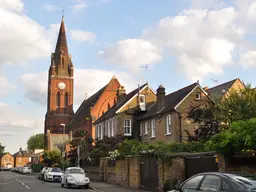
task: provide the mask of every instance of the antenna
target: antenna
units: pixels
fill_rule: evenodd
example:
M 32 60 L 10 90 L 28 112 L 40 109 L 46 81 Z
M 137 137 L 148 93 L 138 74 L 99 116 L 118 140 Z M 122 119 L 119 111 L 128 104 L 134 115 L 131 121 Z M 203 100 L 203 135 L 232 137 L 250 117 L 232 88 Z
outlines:
M 141 82 L 146 80 L 144 78 L 146 77 L 142 74 L 140 77 L 140 83 L 142 86 L 143 82 Z M 138 67 L 144 69 L 147 71 L 148 69 L 148 65 L 146 64 Z
M 64 10 L 62 10 L 62 22 L 64 19 Z

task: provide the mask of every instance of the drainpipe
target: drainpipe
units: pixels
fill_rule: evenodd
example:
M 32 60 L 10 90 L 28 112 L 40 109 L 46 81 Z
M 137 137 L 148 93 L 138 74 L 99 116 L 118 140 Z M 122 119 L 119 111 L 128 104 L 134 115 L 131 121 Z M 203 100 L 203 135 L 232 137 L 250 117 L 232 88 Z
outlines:
M 182 130 L 181 121 L 182 117 L 180 113 L 181 112 L 175 111 L 178 113 L 179 117 L 179 122 L 180 130 L 179 128 L 180 136 L 180 142 L 182 142 Z

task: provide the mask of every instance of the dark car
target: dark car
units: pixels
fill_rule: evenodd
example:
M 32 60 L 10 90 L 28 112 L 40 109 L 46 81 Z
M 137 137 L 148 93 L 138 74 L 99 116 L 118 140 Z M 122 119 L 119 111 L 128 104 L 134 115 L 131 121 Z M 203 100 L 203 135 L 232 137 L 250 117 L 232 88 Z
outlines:
M 256 182 L 255 178 L 251 177 L 247 177 L 234 174 L 224 173 L 212 172 L 208 172 L 206 173 L 202 173 L 195 175 L 191 177 L 185 181 L 179 186 L 176 186 L 174 191 L 189 192 L 203 191 L 212 192 L 256 192 Z

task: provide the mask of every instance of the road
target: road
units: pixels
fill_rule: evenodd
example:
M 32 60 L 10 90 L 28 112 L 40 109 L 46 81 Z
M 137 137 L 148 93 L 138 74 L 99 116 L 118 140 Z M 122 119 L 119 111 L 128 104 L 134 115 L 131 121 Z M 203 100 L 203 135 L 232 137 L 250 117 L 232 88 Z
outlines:
M 72 191 L 79 192 L 90 192 L 95 191 L 91 189 L 71 189 L 61 188 L 60 183 L 51 183 L 45 182 L 38 180 L 35 176 L 21 175 L 16 173 L 10 172 L 0 172 L 0 192 L 68 192 Z

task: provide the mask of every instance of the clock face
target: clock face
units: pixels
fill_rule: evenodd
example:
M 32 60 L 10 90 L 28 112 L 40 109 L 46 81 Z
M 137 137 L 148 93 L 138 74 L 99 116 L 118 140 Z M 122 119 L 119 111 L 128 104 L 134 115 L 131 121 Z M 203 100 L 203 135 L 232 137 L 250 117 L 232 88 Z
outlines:
M 60 82 L 59 84 L 58 82 L 58 88 L 62 90 L 66 88 L 66 84 L 64 82 Z

